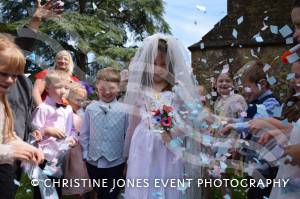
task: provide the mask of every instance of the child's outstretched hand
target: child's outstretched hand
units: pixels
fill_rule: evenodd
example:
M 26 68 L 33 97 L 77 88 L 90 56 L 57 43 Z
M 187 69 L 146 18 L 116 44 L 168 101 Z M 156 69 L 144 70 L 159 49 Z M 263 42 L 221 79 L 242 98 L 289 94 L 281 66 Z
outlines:
M 290 145 L 285 147 L 285 155 L 288 155 L 292 157 L 292 160 L 286 160 L 285 162 L 286 164 L 297 165 L 300 167 L 300 144 L 296 144 L 298 145 Z
M 35 164 L 39 164 L 44 160 L 44 156 L 43 152 L 39 149 L 29 144 L 22 141 L 17 140 L 10 143 L 12 151 L 11 150 L 12 157 L 13 159 L 20 160 L 31 161 Z
M 219 131 L 218 130 L 218 134 L 221 136 L 224 136 L 229 134 L 232 129 L 233 131 L 233 126 L 230 124 L 227 125 Z
M 36 130 L 32 132 L 32 136 L 34 137 L 36 141 L 41 141 L 43 136 L 42 133 L 38 130 Z
M 77 142 L 74 137 L 67 137 L 66 140 L 70 147 L 74 147 L 77 143 Z
M 48 136 L 53 137 L 60 139 L 65 137 L 64 132 L 63 132 L 56 128 L 50 127 L 46 127 L 44 130 L 44 134 Z

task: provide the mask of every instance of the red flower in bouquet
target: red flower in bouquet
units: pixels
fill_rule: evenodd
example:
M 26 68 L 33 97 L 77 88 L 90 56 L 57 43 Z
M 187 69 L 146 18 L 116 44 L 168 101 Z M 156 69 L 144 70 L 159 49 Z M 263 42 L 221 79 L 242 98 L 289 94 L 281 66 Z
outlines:
M 163 105 L 163 110 L 167 113 L 169 113 L 173 111 L 173 107 L 171 106 Z
M 158 109 L 154 110 L 152 110 L 152 114 L 153 116 L 157 116 L 161 115 L 160 110 Z
M 172 125 L 172 117 L 168 116 L 169 117 L 163 117 L 161 121 L 161 125 L 165 128 L 170 128 Z

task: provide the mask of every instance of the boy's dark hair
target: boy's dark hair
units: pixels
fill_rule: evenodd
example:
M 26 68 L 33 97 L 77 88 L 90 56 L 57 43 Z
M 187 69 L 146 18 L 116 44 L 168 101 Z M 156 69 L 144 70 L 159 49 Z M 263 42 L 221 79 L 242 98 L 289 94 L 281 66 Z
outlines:
M 295 0 L 293 6 L 293 8 L 300 7 L 300 0 Z
M 266 74 L 263 69 L 264 66 L 262 62 L 258 60 L 254 60 L 246 63 L 242 68 L 243 70 L 241 74 L 241 78 L 242 82 L 249 81 L 249 82 L 257 84 L 258 83 L 262 80 L 267 80 Z

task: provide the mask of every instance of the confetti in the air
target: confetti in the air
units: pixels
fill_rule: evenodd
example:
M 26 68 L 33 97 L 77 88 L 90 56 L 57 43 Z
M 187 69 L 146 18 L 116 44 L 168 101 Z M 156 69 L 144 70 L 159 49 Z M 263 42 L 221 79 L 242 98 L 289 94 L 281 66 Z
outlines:
M 205 6 L 197 5 L 196 8 L 200 11 L 206 13 L 206 7 Z
M 283 38 L 284 37 L 285 38 L 293 33 L 292 29 L 287 25 L 286 25 L 282 27 L 279 31 Z
M 237 21 L 237 22 L 239 26 L 242 22 L 243 24 L 244 18 L 242 15 Z

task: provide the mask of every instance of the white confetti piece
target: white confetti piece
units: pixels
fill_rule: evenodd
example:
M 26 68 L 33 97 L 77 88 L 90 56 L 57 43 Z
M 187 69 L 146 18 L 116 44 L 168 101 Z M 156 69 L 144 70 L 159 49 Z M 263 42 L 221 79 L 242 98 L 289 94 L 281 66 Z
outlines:
M 259 43 L 264 41 L 262 37 L 260 36 L 256 37 L 255 38 L 256 42 L 258 42 Z
M 14 184 L 18 186 L 19 188 L 20 186 L 20 182 L 18 180 L 14 179 Z
M 229 58 L 229 63 L 232 63 L 234 60 L 234 58 Z
M 97 6 L 93 1 L 92 6 L 95 11 L 97 8 Z
M 270 25 L 270 29 L 273 34 L 278 34 L 278 26 Z
M 279 31 L 282 36 L 282 37 L 286 38 L 288 36 L 293 33 L 292 29 L 287 25 L 286 25 L 282 27 Z
M 204 43 L 202 43 L 204 42 L 200 43 L 200 49 L 204 49 Z
M 265 64 L 263 68 L 263 71 L 266 72 L 271 68 L 271 65 L 267 64 Z
M 206 7 L 205 6 L 197 5 L 196 8 L 200 11 L 206 13 Z
M 252 91 L 250 87 L 245 87 L 244 90 L 246 93 L 251 93 Z
M 206 64 L 207 62 L 207 60 L 203 58 L 202 57 L 201 62 L 202 62 Z
M 248 117 L 247 116 L 247 112 L 244 111 L 240 113 L 240 116 L 244 118 Z
M 239 19 L 238 17 L 237 23 L 239 26 L 242 22 L 243 24 L 244 18 L 242 15 Z
M 120 11 L 118 12 L 121 12 L 125 9 L 122 7 L 121 6 L 118 10 Z
M 233 29 L 232 36 L 237 39 L 237 37 L 238 33 L 236 29 Z
M 267 15 L 264 19 L 264 21 L 267 21 L 269 18 Z
M 251 56 L 252 56 L 258 59 L 258 56 L 255 54 L 253 49 L 251 49 Z
M 270 27 L 263 22 L 263 28 L 262 26 L 261 31 L 264 31 L 268 29 Z
M 216 97 L 217 96 L 217 92 L 211 92 L 211 96 Z
M 221 73 L 224 74 L 228 73 L 229 71 L 229 65 L 227 64 L 225 65 L 224 65 Z

